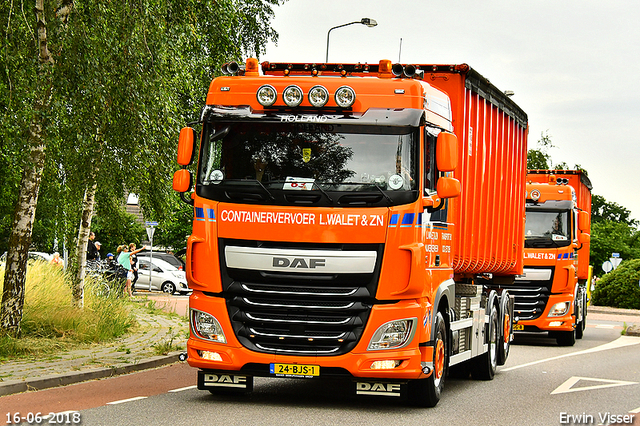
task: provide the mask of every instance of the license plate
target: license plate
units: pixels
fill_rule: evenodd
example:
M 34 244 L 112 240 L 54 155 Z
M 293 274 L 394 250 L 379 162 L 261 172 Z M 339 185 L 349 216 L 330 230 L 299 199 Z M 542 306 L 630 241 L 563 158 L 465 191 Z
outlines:
M 524 325 L 522 324 L 514 324 L 513 326 L 513 330 L 516 331 L 523 331 L 524 329 Z
M 279 376 L 311 377 L 320 375 L 320 366 L 316 365 L 285 364 L 280 364 L 270 363 L 270 373 Z

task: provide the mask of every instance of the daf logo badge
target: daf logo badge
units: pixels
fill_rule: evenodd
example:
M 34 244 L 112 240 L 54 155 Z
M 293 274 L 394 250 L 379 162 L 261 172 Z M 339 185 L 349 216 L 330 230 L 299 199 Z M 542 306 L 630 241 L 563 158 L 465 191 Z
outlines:
M 293 268 L 310 269 L 314 269 L 318 267 L 322 267 L 326 266 L 326 259 L 318 258 L 292 258 L 292 259 L 284 257 L 273 257 L 273 267 L 284 268 Z

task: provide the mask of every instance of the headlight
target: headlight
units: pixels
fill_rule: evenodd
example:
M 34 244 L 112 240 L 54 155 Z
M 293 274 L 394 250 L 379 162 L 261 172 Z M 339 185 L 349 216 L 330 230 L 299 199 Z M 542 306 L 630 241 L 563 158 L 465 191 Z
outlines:
M 322 86 L 314 86 L 309 90 L 308 97 L 310 103 L 315 107 L 322 107 L 327 103 L 329 98 L 329 94 L 326 88 Z
M 407 345 L 411 340 L 415 331 L 416 318 L 410 318 L 412 319 L 407 319 L 391 321 L 386 323 L 377 329 L 370 341 L 368 348 L 368 350 L 375 350 L 398 349 Z
M 276 102 L 277 98 L 277 91 L 273 86 L 269 85 L 263 85 L 258 89 L 257 94 L 257 99 L 260 104 L 265 107 L 270 107 Z
M 286 88 L 283 93 L 283 99 L 286 105 L 290 107 L 296 107 L 300 105 L 303 99 L 303 93 L 299 86 L 291 85 Z
M 355 101 L 356 96 L 354 91 L 351 87 L 347 86 L 343 86 L 336 90 L 334 97 L 335 97 L 335 101 L 338 106 L 342 108 L 347 108 L 352 106 Z
M 571 302 L 559 302 L 561 303 L 556 303 L 551 309 L 548 315 L 548 317 L 556 317 L 565 315 L 568 311 L 571 305 Z
M 222 328 L 216 318 L 209 314 L 198 310 L 192 309 L 191 320 L 193 332 L 199 337 L 205 339 L 220 343 L 226 343 L 226 338 L 222 329 Z

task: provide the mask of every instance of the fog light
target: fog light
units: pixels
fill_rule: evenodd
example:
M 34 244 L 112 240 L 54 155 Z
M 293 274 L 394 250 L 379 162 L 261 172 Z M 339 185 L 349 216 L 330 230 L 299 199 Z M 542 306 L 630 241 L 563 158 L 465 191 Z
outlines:
M 291 85 L 286 88 L 283 93 L 283 98 L 286 105 L 290 107 L 296 107 L 300 105 L 303 99 L 303 93 L 299 86 Z
M 571 305 L 571 302 L 561 302 L 554 304 L 548 315 L 550 317 L 556 317 L 565 315 L 568 311 Z
M 322 86 L 313 86 L 308 93 L 308 98 L 310 103 L 315 107 L 323 107 L 327 103 L 329 98 L 329 94 L 326 88 Z
M 380 360 L 372 363 L 370 368 L 376 370 L 389 369 L 393 369 L 400 365 L 403 362 L 400 360 Z
M 376 350 L 397 349 L 405 346 L 412 340 L 415 330 L 416 317 L 410 319 L 406 319 L 387 322 L 377 329 L 373 335 L 369 344 L 368 350 Z
M 222 329 L 217 319 L 208 313 L 192 309 L 191 320 L 192 330 L 196 336 L 208 340 L 220 343 L 226 343 L 226 338 Z
M 277 91 L 273 86 L 269 85 L 263 85 L 258 89 L 257 94 L 257 99 L 260 104 L 265 107 L 270 107 L 276 102 L 277 98 Z
M 562 321 L 553 321 L 549 323 L 550 328 L 551 327 L 558 327 L 562 325 L 563 325 L 564 322 Z
M 347 108 L 352 106 L 355 101 L 356 95 L 354 91 L 351 87 L 347 86 L 343 86 L 336 90 L 334 97 L 337 105 L 342 108 Z
M 198 355 L 203 359 L 213 361 L 217 361 L 219 362 L 224 361 L 223 360 L 220 354 L 216 352 L 214 352 L 198 350 Z

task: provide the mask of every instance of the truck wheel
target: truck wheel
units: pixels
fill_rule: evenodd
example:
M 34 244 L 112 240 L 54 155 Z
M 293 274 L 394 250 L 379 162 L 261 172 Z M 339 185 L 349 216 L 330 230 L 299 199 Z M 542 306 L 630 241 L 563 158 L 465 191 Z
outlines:
M 557 344 L 560 346 L 574 346 L 576 341 L 576 329 L 569 331 L 561 331 L 557 332 L 556 339 Z
M 497 365 L 503 365 L 505 364 L 509 354 L 511 342 L 513 334 L 513 322 L 510 315 L 509 304 L 509 297 L 503 297 L 501 303 L 501 328 L 501 332 L 498 346 L 497 359 Z
M 447 356 L 448 350 L 446 325 L 442 313 L 438 312 L 436 315 L 434 327 L 436 331 L 434 346 L 433 364 L 434 370 L 429 378 L 409 381 L 408 389 L 409 393 L 409 400 L 412 405 L 423 407 L 434 407 L 439 401 L 444 387 L 447 365 Z
M 490 315 L 488 326 L 488 351 L 480 356 L 475 361 L 475 367 L 472 371 L 472 376 L 474 379 L 487 380 L 492 380 L 495 374 L 497 366 L 497 356 L 499 343 L 498 324 L 498 314 L 497 307 L 493 304 Z

